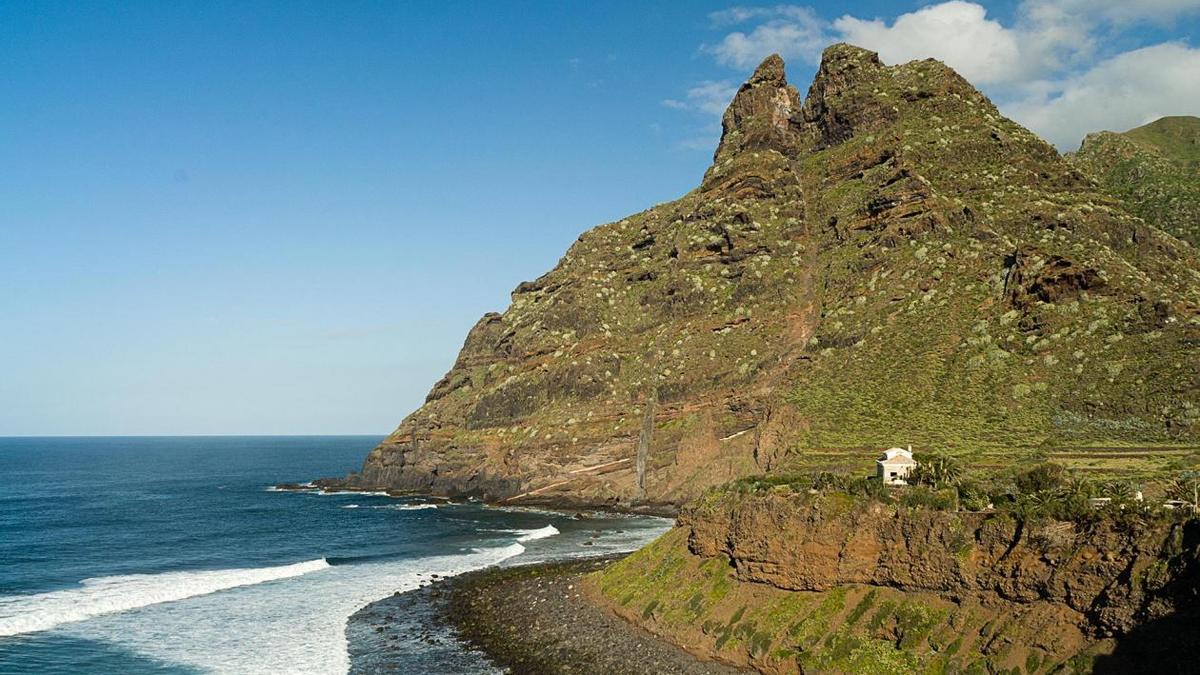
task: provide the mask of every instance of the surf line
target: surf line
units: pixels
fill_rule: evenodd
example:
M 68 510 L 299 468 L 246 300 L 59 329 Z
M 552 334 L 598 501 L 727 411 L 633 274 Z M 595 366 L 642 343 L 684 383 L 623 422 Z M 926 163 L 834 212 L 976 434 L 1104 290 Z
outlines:
M 48 630 L 62 624 L 82 621 L 98 616 L 128 611 L 152 605 L 178 601 L 240 587 L 295 577 L 327 569 L 331 566 L 325 558 L 274 567 L 165 572 L 154 574 L 137 574 L 90 578 L 81 581 L 78 587 L 36 594 L 0 597 L 0 637 Z

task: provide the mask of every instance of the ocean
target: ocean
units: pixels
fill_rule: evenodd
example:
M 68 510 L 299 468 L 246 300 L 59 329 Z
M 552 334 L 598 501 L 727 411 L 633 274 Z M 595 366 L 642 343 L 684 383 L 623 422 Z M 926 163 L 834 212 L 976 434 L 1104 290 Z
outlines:
M 274 492 L 272 484 L 341 475 L 355 469 L 380 437 L 212 437 L 0 438 L 0 673 L 342 673 L 351 669 L 351 654 L 369 651 L 371 645 L 354 643 L 363 632 L 347 625 L 350 616 L 374 601 L 424 584 L 434 575 L 447 576 L 498 564 L 515 564 L 636 549 L 668 528 L 664 519 L 593 513 L 585 515 L 395 498 L 370 493 Z M 442 655 L 421 660 L 421 650 L 445 650 L 416 641 L 406 650 L 436 673 L 436 663 L 456 663 Z

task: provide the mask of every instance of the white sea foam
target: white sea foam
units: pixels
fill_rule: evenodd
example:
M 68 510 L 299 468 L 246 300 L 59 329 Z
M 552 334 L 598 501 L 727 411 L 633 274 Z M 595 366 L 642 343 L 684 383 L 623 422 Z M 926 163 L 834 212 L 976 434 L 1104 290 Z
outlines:
M 322 490 L 317 493 L 323 496 L 351 495 L 374 496 L 390 496 L 388 492 L 384 491 L 369 491 L 347 490 L 334 490 L 330 491 L 326 490 Z
M 315 492 L 319 490 L 314 483 L 310 481 L 305 483 L 297 484 L 296 487 L 292 487 L 286 488 L 275 485 L 269 486 L 265 489 L 268 492 Z M 220 486 L 220 488 L 224 488 L 224 486 Z
M 440 505 L 432 504 L 387 504 L 385 505 L 368 505 L 364 508 L 375 509 L 383 509 L 407 511 L 408 510 L 416 510 L 437 509 Z M 339 507 L 345 509 L 352 509 L 363 508 L 358 504 L 346 504 Z
M 524 542 L 547 538 L 560 534 L 560 531 L 551 524 L 541 528 L 529 530 L 519 530 L 513 531 L 521 534 L 516 541 L 520 542 Z
M 422 504 L 399 504 L 367 505 L 363 508 L 374 509 L 398 510 L 402 511 L 435 509 L 439 508 L 439 504 L 420 503 Z M 359 508 L 358 504 L 342 505 L 340 508 Z
M 66 623 L 76 622 L 106 614 L 117 613 L 161 603 L 172 602 L 225 590 L 303 575 L 330 568 L 325 558 L 288 565 L 253 569 L 235 569 L 179 572 L 101 577 L 83 580 L 77 588 L 38 594 L 0 597 L 0 637 L 47 630 Z
M 57 625 L 53 633 L 109 644 L 174 666 L 216 673 L 344 673 L 350 668 L 345 631 L 348 617 L 363 606 L 397 591 L 409 591 L 428 581 L 432 575 L 450 576 L 492 565 L 528 561 L 573 557 L 583 553 L 573 537 L 562 537 L 563 545 L 539 546 L 531 556 L 517 540 L 528 542 L 560 533 L 551 525 L 537 529 L 509 531 L 508 545 L 448 555 L 329 566 L 315 572 L 188 597 L 174 602 L 165 601 Z M 588 548 L 588 554 L 635 549 L 669 527 L 670 521 L 630 522 L 624 533 L 606 532 Z M 51 595 L 0 598 L 0 621 L 16 608 L 4 603 Z M 145 576 L 152 579 L 174 574 L 205 574 L 192 572 Z M 40 609 L 26 604 L 19 614 Z M 436 505 L 392 504 L 373 507 Z M 244 570 L 222 570 L 218 574 Z
M 451 576 L 493 565 L 524 552 L 522 544 L 515 544 L 454 555 L 333 566 L 318 574 L 307 574 L 275 583 L 248 586 L 217 593 L 149 606 L 133 611 L 104 615 L 58 628 L 63 634 L 112 644 L 164 662 L 216 673 L 345 673 L 350 666 L 345 631 L 347 617 L 371 602 L 396 592 L 414 589 L 434 575 Z

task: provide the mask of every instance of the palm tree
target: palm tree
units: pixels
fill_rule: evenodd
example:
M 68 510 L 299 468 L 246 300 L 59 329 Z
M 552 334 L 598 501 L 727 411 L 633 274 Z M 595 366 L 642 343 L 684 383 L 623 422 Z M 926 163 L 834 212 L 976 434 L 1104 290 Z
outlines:
M 1113 504 L 1121 507 L 1131 503 L 1134 499 L 1134 491 L 1130 483 L 1122 481 L 1110 481 L 1104 487 L 1104 495 L 1111 498 Z
M 1188 471 L 1182 473 L 1168 484 L 1166 493 L 1168 498 L 1185 502 L 1195 508 L 1200 500 L 1200 472 Z
M 962 466 L 953 458 L 945 455 L 935 454 L 921 460 L 917 465 L 918 482 L 926 482 L 936 489 L 944 485 L 954 485 L 962 476 Z
M 1090 499 L 1097 495 L 1096 486 L 1093 482 L 1076 475 L 1068 479 L 1064 484 L 1053 492 L 1066 509 L 1066 513 L 1078 516 L 1087 512 L 1090 508 Z
M 1096 492 L 1094 483 L 1084 478 L 1077 476 L 1072 476 L 1060 489 L 1061 494 L 1065 499 L 1080 500 L 1088 499 L 1095 496 Z
M 963 474 L 961 466 L 954 458 L 939 454 L 934 454 L 919 459 L 917 465 L 914 469 L 912 478 L 915 483 L 930 485 L 936 491 L 946 485 L 955 486 Z M 960 495 L 956 486 L 954 493 L 954 511 L 958 512 Z

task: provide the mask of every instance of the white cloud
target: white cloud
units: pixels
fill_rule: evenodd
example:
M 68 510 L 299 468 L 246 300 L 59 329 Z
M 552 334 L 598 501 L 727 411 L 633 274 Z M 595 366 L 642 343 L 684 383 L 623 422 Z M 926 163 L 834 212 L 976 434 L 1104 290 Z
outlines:
M 1008 26 L 991 16 L 982 4 L 965 0 L 949 0 L 891 17 L 861 18 L 848 14 L 828 23 L 810 7 L 796 5 L 738 6 L 708 15 L 714 26 L 738 27 L 715 44 L 700 47 L 720 64 L 746 71 L 770 54 L 815 61 L 824 47 L 833 42 L 844 41 L 877 51 L 884 63 L 893 64 L 931 57 L 944 61 L 999 102 L 1002 111 L 1064 149 L 1074 148 L 1086 133 L 1104 128 L 1126 129 L 1167 114 L 1196 114 L 1200 109 L 1200 51 L 1181 43 L 1164 43 L 1119 53 L 1109 47 L 1120 37 L 1137 37 L 1127 31 L 1137 23 L 1152 23 L 1166 28 L 1179 17 L 1200 12 L 1200 0 L 1022 0 Z M 734 83 L 704 82 L 688 91 L 685 99 L 663 101 L 665 106 L 721 114 L 735 90 Z
M 787 58 L 797 57 L 814 61 L 829 41 L 825 29 L 826 25 L 811 8 L 795 6 L 777 6 L 770 8 L 750 8 L 738 7 L 711 15 L 715 23 L 740 23 L 753 19 L 766 19 L 765 23 L 760 24 L 748 33 L 738 31 L 728 34 L 717 45 L 703 45 L 701 50 L 710 53 L 722 64 L 739 68 L 752 68 L 773 52 Z
M 1112 27 L 1117 21 L 1150 20 L 1157 21 L 1168 20 L 1188 10 L 1187 5 L 1200 5 L 1200 0 L 1147 0 L 1143 3 L 1120 0 L 1026 0 L 1018 6 L 1016 22 L 1008 27 L 987 15 L 987 9 L 981 4 L 964 0 L 950 0 L 898 16 L 891 24 L 878 18 L 866 20 L 847 15 L 835 21 L 832 37 L 878 51 L 885 62 L 892 64 L 931 57 L 949 64 L 975 84 L 1034 89 L 1063 70 L 1085 64 L 1095 56 L 1101 27 Z
M 722 81 L 705 81 L 689 89 L 686 93 L 686 100 L 670 99 L 663 100 L 662 104 L 667 107 L 680 110 L 696 110 L 712 115 L 721 116 L 738 89 L 738 84 L 727 80 Z
M 899 16 L 890 26 L 880 19 L 864 20 L 847 15 L 836 20 L 833 25 L 840 37 L 846 41 L 878 52 L 886 63 L 900 63 L 923 58 L 933 57 L 950 64 L 969 80 L 980 84 L 1011 81 L 1020 74 L 1020 52 L 1017 33 L 986 17 L 986 8 L 974 3 L 952 0 Z
M 787 19 L 804 22 L 816 20 L 816 13 L 812 8 L 794 5 L 777 5 L 768 7 L 754 7 L 736 6 L 728 9 L 710 13 L 709 18 L 716 25 L 725 25 L 743 23 L 752 19 Z
M 1087 132 L 1103 130 L 1122 131 L 1167 115 L 1196 114 L 1200 108 L 1200 50 L 1179 43 L 1164 43 L 1123 53 L 1101 62 L 1079 75 L 1059 81 L 1051 93 L 1034 96 L 1000 106 L 1004 112 L 1062 149 L 1075 149 Z
M 1119 23 L 1142 21 L 1157 23 L 1169 22 L 1182 15 L 1200 11 L 1200 0 L 1026 0 L 1022 4 L 1022 10 L 1031 13 L 1040 13 L 1045 12 L 1073 16 L 1088 22 L 1100 20 Z

